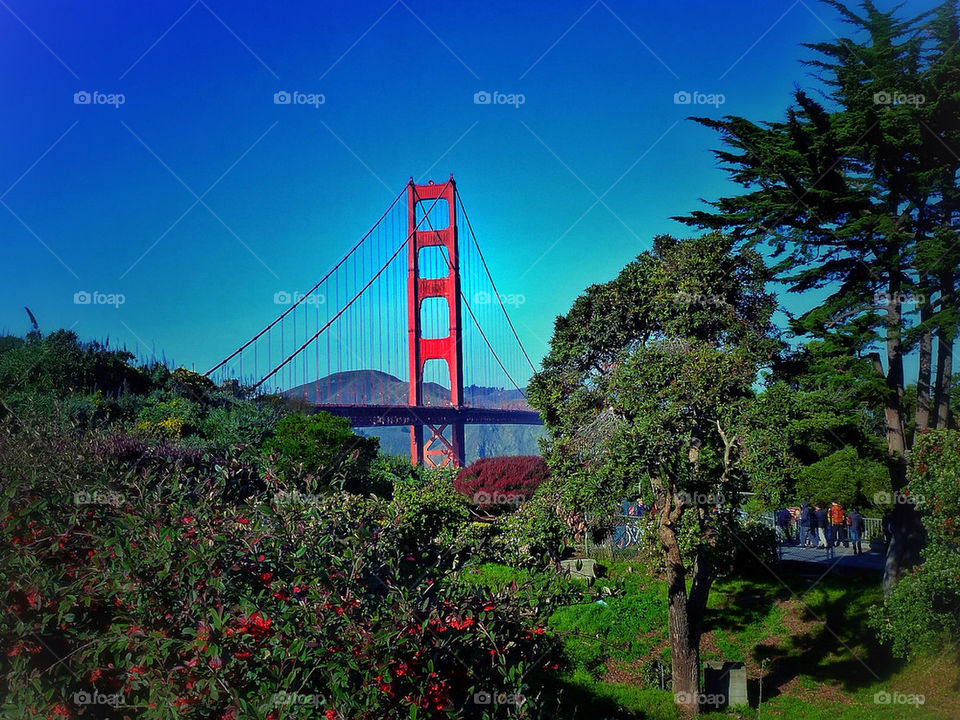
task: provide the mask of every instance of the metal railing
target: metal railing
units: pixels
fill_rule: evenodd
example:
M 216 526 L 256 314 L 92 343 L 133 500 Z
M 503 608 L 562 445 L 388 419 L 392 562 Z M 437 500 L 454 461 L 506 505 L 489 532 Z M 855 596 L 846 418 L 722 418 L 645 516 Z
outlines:
M 585 516 L 585 533 L 581 544 L 585 557 L 600 556 L 610 558 L 619 553 L 637 552 L 642 541 L 644 527 L 637 522 L 640 518 L 636 515 L 617 513 L 602 516 L 588 513 Z M 862 541 L 884 540 L 881 518 L 863 517 L 864 529 Z M 765 511 L 757 519 L 772 528 L 775 528 L 774 513 Z M 790 536 L 794 539 L 798 538 L 799 524 L 797 519 L 792 518 L 789 527 Z
M 862 517 L 864 530 L 861 540 L 867 542 L 874 540 L 883 540 L 882 523 L 882 518 Z M 771 527 L 775 527 L 774 513 L 770 512 L 761 513 L 760 520 Z M 792 517 L 789 526 L 789 531 L 792 538 L 796 538 L 799 531 L 799 520 Z

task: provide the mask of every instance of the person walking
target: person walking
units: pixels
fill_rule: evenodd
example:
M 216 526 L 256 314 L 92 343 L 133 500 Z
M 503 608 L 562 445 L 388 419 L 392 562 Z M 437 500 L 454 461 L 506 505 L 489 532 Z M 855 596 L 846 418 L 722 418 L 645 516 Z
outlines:
M 829 536 L 830 534 L 830 522 L 827 509 L 817 505 L 815 507 L 815 515 L 819 537 L 818 548 L 828 548 L 830 544 Z
M 863 516 L 859 512 L 857 507 L 853 507 L 847 517 L 850 542 L 852 546 L 854 555 L 858 555 L 863 554 L 861 542 L 864 526 Z
M 781 508 L 773 514 L 774 522 L 777 528 L 777 534 L 782 542 L 790 544 L 790 511 L 785 508 Z
M 832 501 L 829 510 L 832 533 L 832 545 L 839 546 L 842 539 L 846 546 L 846 541 L 843 537 L 842 532 L 845 528 L 844 517 L 844 508 L 835 501 Z
M 811 519 L 812 513 L 808 501 L 802 501 L 798 523 L 799 529 L 799 536 L 798 543 L 800 547 L 808 547 L 810 544 Z

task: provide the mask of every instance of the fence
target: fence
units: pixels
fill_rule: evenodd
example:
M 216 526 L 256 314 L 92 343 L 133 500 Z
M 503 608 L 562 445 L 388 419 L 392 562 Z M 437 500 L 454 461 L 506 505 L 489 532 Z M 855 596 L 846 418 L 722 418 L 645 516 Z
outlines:
M 618 513 L 610 515 L 602 515 L 587 513 L 585 517 L 585 528 L 583 540 L 583 552 L 586 557 L 612 557 L 615 553 L 630 552 L 636 552 L 643 539 L 644 526 L 638 523 L 640 515 Z

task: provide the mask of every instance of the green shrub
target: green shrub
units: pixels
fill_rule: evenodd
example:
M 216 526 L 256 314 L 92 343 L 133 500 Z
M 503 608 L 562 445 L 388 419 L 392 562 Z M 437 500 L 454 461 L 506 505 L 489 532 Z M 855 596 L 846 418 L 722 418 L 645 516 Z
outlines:
M 152 396 L 148 403 L 142 407 L 138 414 L 135 430 L 140 435 L 170 439 L 176 439 L 196 432 L 199 426 L 203 408 L 197 403 L 181 397 L 174 397 L 170 399 L 159 399 L 159 396 Z
M 513 513 L 498 520 L 498 524 L 502 531 L 504 548 L 513 562 L 541 565 L 558 559 L 563 553 L 567 545 L 568 530 L 562 518 L 559 498 L 555 492 L 546 489 L 535 493 L 533 497 L 522 505 Z
M 238 400 L 231 398 L 222 401 L 222 405 L 210 408 L 200 421 L 198 430 L 201 436 L 216 448 L 225 449 L 234 445 L 247 445 L 259 447 L 272 434 L 277 423 L 285 414 L 283 410 L 272 405 Z
M 398 526 L 402 528 L 399 538 L 401 546 L 404 550 L 422 549 L 430 545 L 440 548 L 449 548 L 453 546 L 462 528 L 468 521 L 469 515 L 466 502 L 453 486 L 455 470 L 441 469 L 429 470 L 422 467 L 412 479 L 400 481 L 394 488 L 390 508 Z
M 321 485 L 353 492 L 366 492 L 370 467 L 376 457 L 379 445 L 378 438 L 366 438 L 353 433 L 348 420 L 320 412 L 311 416 L 296 414 L 287 416 L 276 423 L 274 436 L 264 443 L 264 454 L 276 458 L 276 467 L 281 477 L 287 480 L 312 477 Z
M 812 464 L 801 469 L 797 489 L 798 496 L 815 504 L 826 506 L 832 501 L 836 501 L 846 508 L 856 506 L 862 508 L 873 505 L 873 498 L 879 493 L 885 492 L 889 493 L 890 481 L 889 471 L 883 463 L 874 459 L 860 457 L 854 446 L 847 446 Z

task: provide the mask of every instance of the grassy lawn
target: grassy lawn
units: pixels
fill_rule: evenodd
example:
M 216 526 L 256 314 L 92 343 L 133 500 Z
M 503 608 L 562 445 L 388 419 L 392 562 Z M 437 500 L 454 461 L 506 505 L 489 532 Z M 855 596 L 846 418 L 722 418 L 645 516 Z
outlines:
M 728 579 L 717 583 L 712 591 L 701 650 L 701 659 L 745 662 L 750 706 L 705 717 L 862 719 L 955 718 L 960 714 L 960 680 L 956 652 L 906 663 L 895 660 L 866 627 L 867 608 L 881 599 L 879 575 L 834 571 L 825 576 L 785 570 L 778 580 L 770 576 Z M 665 584 L 647 575 L 638 563 L 610 562 L 604 575 L 585 591 L 583 602 L 559 608 L 548 621 L 551 629 L 561 637 L 570 666 L 558 677 L 553 675 L 544 695 L 559 695 L 569 718 L 646 718 L 661 720 L 676 718 L 670 690 Z M 485 565 L 469 577 L 472 582 L 502 589 L 531 578 L 527 573 L 496 565 Z M 882 692 L 924 696 L 923 704 L 877 704 L 873 697 Z

